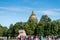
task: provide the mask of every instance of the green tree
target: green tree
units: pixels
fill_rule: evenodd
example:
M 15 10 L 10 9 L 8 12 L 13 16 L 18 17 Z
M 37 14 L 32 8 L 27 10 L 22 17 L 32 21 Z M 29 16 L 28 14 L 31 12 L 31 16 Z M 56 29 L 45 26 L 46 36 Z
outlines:
M 50 35 L 50 31 L 51 25 L 51 20 L 47 15 L 43 15 L 40 20 L 38 25 L 40 32 L 41 33 L 38 33 L 43 35 L 44 33 L 44 36 L 49 35 Z
M 8 35 L 14 37 L 18 35 L 18 31 L 21 29 L 21 25 L 25 24 L 22 22 L 17 22 L 13 25 L 14 24 L 10 24 L 8 31 Z
M 8 34 L 7 35 L 8 28 L 6 27 L 2 27 L 4 28 L 3 35 L 3 36 L 7 36 Z
M 52 35 L 51 34 L 51 29 L 50 29 L 51 27 L 51 23 L 49 22 L 45 24 L 44 29 L 44 36 Z
M 21 28 L 22 25 L 24 29 L 24 23 L 22 22 L 16 22 L 16 24 L 14 24 L 14 27 L 13 25 L 15 32 L 16 37 L 18 34 L 18 32 Z
M 35 31 L 37 30 L 35 30 L 37 27 L 37 21 L 35 21 L 31 19 L 28 20 L 28 25 L 30 26 L 32 33 L 32 35 L 36 35 Z
M 48 22 L 51 22 L 51 19 L 46 15 L 42 15 L 41 20 L 40 18 L 40 22 L 46 22 L 44 23 Z
M 8 36 L 14 36 L 15 30 L 14 32 L 13 24 L 10 24 L 9 28 L 7 34 L 8 32 Z
M 54 35 L 58 35 L 58 32 L 57 34 L 59 26 L 59 22 L 57 21 L 53 21 L 51 24 L 51 34 Z
M 27 24 L 29 23 L 25 23 L 24 28 L 26 32 L 27 35 L 32 35 L 33 33 L 33 32 L 29 25 Z
M 7 34 L 6 35 L 7 29 L 7 28 L 2 26 L 0 23 L 0 36 L 6 36 Z M 5 33 L 5 34 L 4 35 L 4 33 Z
M 38 33 L 36 33 L 40 36 L 44 36 L 44 24 L 40 22 L 39 21 L 37 29 Z

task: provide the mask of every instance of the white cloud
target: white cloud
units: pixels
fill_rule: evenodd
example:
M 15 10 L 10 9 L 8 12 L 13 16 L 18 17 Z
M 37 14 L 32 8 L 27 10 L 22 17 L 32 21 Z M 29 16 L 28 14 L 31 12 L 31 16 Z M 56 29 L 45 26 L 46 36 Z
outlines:
M 50 9 L 48 10 L 56 11 L 60 11 L 60 8 L 56 8 L 54 9 Z
M 27 11 L 31 9 L 32 8 L 26 7 L 0 7 L 0 11 L 2 8 L 2 10 L 13 11 L 17 12 L 22 11 Z
M 45 11 L 41 11 L 41 13 L 43 13 L 47 15 L 54 15 L 55 12 L 54 11 L 46 10 Z
M 46 10 L 40 10 L 36 12 L 40 12 L 40 13 L 52 16 L 60 16 L 60 9 L 50 9 Z

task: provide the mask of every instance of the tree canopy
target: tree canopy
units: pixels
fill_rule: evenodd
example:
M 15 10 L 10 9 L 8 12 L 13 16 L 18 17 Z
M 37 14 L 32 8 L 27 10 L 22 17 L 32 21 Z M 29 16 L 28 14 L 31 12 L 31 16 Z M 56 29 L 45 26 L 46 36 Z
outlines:
M 0 24 L 0 36 L 14 36 L 14 37 L 18 35 L 18 33 L 19 35 L 18 30 L 22 29 L 23 26 L 23 28 L 26 32 L 27 35 L 36 35 L 41 36 L 42 34 L 42 36 L 55 35 L 60 36 L 60 20 L 53 20 L 52 22 L 51 18 L 46 15 L 42 15 L 41 19 L 39 21 L 35 21 L 29 18 L 27 22 L 17 22 L 13 25 L 14 24 L 10 24 L 9 28 L 5 27 Z M 37 20 L 37 19 L 36 18 L 36 20 Z M 21 28 L 21 26 L 22 26 L 22 27 Z

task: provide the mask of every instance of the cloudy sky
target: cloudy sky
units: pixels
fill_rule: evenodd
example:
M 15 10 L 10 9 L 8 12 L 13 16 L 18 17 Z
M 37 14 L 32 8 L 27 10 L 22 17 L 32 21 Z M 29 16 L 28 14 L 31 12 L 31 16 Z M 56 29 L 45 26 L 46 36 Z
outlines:
M 36 15 L 38 20 L 40 20 L 41 16 L 46 14 L 47 15 L 53 20 L 55 20 L 60 19 L 60 0 L 0 0 L 0 24 L 4 26 L 7 26 L 8 27 L 11 23 L 14 24 L 17 22 L 22 22 L 20 21 L 24 22 L 28 20 L 30 15 L 31 15 L 32 9 Z

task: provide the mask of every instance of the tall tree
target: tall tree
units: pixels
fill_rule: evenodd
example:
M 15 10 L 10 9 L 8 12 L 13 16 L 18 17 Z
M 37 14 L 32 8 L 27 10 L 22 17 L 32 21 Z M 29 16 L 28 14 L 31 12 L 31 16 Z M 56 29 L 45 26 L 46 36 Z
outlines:
M 40 22 L 46 22 L 44 23 L 48 22 L 51 22 L 51 19 L 46 15 L 42 15 L 41 20 L 40 18 Z
M 9 28 L 7 34 L 8 32 L 8 36 L 10 36 L 14 35 L 13 31 L 14 32 L 13 24 L 10 24 Z
M 51 24 L 51 20 L 47 15 L 43 15 L 40 20 L 38 26 L 39 27 L 41 28 L 39 28 L 41 32 L 40 33 L 40 34 L 44 33 L 44 36 L 49 35 L 50 35 L 50 30 Z

